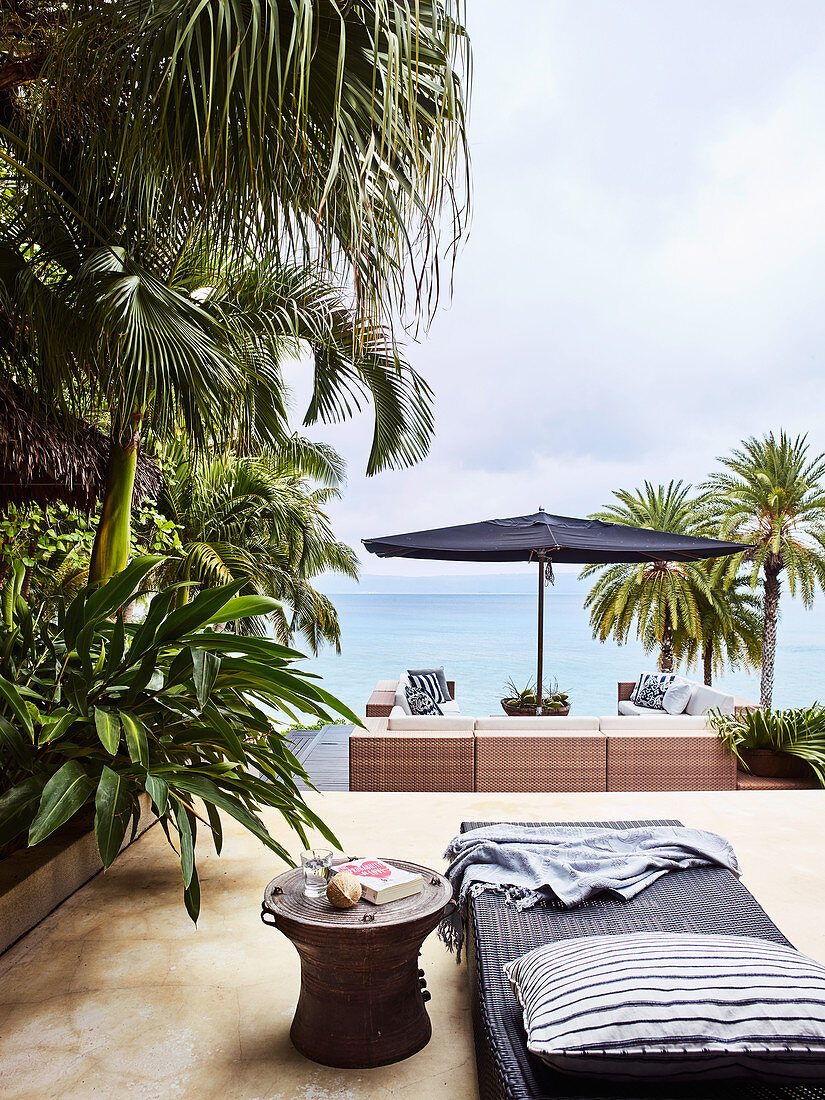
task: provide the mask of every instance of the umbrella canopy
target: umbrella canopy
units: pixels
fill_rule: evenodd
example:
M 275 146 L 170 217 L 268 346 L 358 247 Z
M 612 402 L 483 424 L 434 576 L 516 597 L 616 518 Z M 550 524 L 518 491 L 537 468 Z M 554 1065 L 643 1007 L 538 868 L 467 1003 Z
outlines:
M 696 561 L 741 552 L 748 547 L 741 544 L 604 522 L 553 515 L 541 509 L 535 514 L 362 540 L 365 548 L 378 556 L 454 561 L 499 562 L 537 561 L 539 565 L 538 612 L 537 713 L 541 713 L 543 646 L 543 600 L 545 568 L 555 562 L 575 564 L 671 561 Z
M 741 544 L 604 522 L 553 515 L 540 510 L 535 514 L 362 540 L 367 550 L 381 557 L 401 557 L 455 561 L 508 562 L 536 560 L 540 551 L 552 562 L 579 564 L 638 562 L 662 560 L 693 561 L 741 552 L 744 548 Z

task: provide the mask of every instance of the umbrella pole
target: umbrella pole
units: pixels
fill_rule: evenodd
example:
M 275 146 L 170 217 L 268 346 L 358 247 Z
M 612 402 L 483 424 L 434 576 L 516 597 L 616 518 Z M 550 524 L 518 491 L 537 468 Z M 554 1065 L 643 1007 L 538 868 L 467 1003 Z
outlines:
M 536 696 L 537 700 L 536 715 L 543 715 L 542 702 L 543 656 L 544 634 L 544 590 L 545 556 L 544 552 L 539 552 L 538 557 L 539 568 L 538 577 L 538 622 L 537 626 L 538 638 L 537 673 Z

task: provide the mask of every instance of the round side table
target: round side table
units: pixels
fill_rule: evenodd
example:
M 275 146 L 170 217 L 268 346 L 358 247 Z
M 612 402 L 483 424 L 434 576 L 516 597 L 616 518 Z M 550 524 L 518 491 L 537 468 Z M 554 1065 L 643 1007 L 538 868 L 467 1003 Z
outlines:
M 319 1063 L 342 1068 L 370 1068 L 399 1061 L 425 1047 L 431 1035 L 431 1023 L 424 1004 L 430 998 L 418 966 L 418 954 L 425 937 L 437 926 L 453 896 L 451 886 L 443 876 L 421 865 L 397 860 L 386 861 L 401 869 L 422 874 L 425 883 L 421 893 L 377 907 L 363 900 L 349 910 L 335 910 L 324 896 L 310 899 L 303 894 L 303 874 L 300 867 L 278 876 L 266 887 L 261 916 L 264 923 L 276 927 L 294 943 L 302 962 L 300 995 L 290 1033 L 293 1044 L 303 1055 Z

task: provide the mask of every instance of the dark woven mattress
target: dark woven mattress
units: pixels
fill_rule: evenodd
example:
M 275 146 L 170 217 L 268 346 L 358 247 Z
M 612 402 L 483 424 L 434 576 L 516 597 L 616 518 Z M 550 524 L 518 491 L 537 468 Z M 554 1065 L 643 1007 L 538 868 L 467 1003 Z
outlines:
M 825 1100 L 825 1087 L 814 1085 L 774 1086 L 745 1081 L 726 1081 L 712 1084 L 605 1087 L 604 1080 L 591 1086 L 559 1074 L 527 1052 L 520 1008 L 501 968 L 511 960 L 544 943 L 584 935 L 626 933 L 636 931 L 671 931 L 755 936 L 784 944 L 789 943 L 751 894 L 730 871 L 719 868 L 702 868 L 665 874 L 631 901 L 597 899 L 574 909 L 564 909 L 552 902 L 520 913 L 495 894 L 483 894 L 471 901 L 466 954 L 471 982 L 474 1033 L 481 1100 L 524 1100 L 529 1097 L 562 1100 L 634 1098 L 643 1100 Z M 682 824 L 674 820 L 655 821 L 532 823 L 542 825 L 581 825 L 616 828 Z M 463 822 L 462 833 L 491 822 Z

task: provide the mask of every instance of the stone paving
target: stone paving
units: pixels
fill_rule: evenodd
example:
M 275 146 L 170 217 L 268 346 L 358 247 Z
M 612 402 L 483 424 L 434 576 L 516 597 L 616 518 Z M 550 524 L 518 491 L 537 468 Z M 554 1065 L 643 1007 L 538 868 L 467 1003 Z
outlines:
M 404 1062 L 370 1071 L 339 1071 L 308 1062 L 291 1047 L 289 1029 L 298 989 L 299 963 L 293 947 L 279 932 L 260 924 L 260 902 L 265 884 L 284 867 L 234 822 L 227 822 L 225 851 L 219 859 L 203 844 L 200 859 L 203 911 L 196 929 L 182 909 L 180 871 L 160 828 L 152 828 L 119 858 L 109 871 L 96 877 L 0 958 L 0 1096 L 5 1100 L 87 1100 L 91 1097 L 220 1100 L 348 1100 L 389 1098 L 463 1100 L 477 1097 L 466 966 L 457 967 L 434 935 L 425 942 L 422 960 L 432 997 L 433 1039 L 425 1049 Z M 406 858 L 442 868 L 441 853 L 462 820 L 586 820 L 672 817 L 728 835 L 740 858 L 745 882 L 796 947 L 825 961 L 825 864 L 819 844 L 825 807 L 824 791 L 624 794 L 505 795 L 333 793 L 308 797 L 349 851 Z M 300 846 L 273 814 L 270 827 L 295 853 Z

